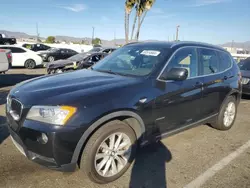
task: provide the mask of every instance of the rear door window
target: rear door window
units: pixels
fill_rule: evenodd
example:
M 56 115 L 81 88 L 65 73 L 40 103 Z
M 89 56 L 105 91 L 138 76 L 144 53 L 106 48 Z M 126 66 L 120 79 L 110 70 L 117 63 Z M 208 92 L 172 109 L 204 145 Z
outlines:
M 208 75 L 218 73 L 220 70 L 219 63 L 219 59 L 215 50 L 209 49 L 205 49 L 201 48 L 199 49 L 200 63 L 200 75 Z
M 7 49 L 11 50 L 12 53 L 25 53 L 26 51 L 20 48 L 14 47 L 0 47 L 3 49 Z
M 227 53 L 223 52 L 218 52 L 218 53 L 220 57 L 220 61 L 221 59 L 220 63 L 219 68 L 220 66 L 219 70 L 220 72 L 224 71 L 232 66 L 232 60 L 231 58 Z

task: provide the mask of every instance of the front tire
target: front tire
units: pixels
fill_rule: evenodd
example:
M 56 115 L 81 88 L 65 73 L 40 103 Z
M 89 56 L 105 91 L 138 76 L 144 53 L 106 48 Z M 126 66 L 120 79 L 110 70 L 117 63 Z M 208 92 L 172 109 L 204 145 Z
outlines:
M 9 42 L 5 42 L 4 45 L 10 45 L 10 43 Z
M 34 69 L 36 66 L 36 62 L 34 60 L 30 59 L 28 59 L 27 61 L 26 59 L 24 66 L 26 67 L 24 68 L 30 69 Z
M 229 96 L 225 101 L 222 106 L 218 116 L 215 122 L 211 124 L 212 126 L 213 127 L 219 130 L 229 130 L 233 125 L 235 121 L 237 113 L 237 107 L 236 100 L 234 96 Z
M 52 56 L 49 56 L 48 59 L 49 62 L 52 62 L 56 59 Z
M 133 130 L 130 126 L 123 122 L 116 120 L 115 121 L 109 122 L 104 125 L 93 134 L 87 143 L 83 151 L 80 163 L 80 167 L 88 177 L 88 178 L 97 183 L 108 183 L 113 181 L 117 179 L 123 175 L 129 167 L 134 159 L 136 150 L 137 141 L 136 136 Z

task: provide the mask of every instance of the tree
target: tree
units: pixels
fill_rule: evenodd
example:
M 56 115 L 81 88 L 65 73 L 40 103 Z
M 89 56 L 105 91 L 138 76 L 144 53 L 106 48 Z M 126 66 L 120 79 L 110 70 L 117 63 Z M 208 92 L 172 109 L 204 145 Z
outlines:
M 53 36 L 48 36 L 46 40 L 46 43 L 55 43 L 55 37 Z
M 125 3 L 125 39 L 127 44 L 129 41 L 129 24 L 130 26 L 129 21 L 130 15 L 136 3 L 136 0 L 126 0 Z
M 143 23 L 148 11 L 150 10 L 155 2 L 155 0 L 126 0 L 125 5 L 125 33 L 126 43 L 128 43 L 129 29 L 129 19 L 130 13 L 131 13 L 133 8 L 135 8 L 136 12 L 133 24 L 132 29 L 130 40 L 132 40 L 134 36 L 135 40 L 138 41 L 139 39 L 140 31 L 142 23 Z M 137 30 L 135 36 L 134 35 L 134 30 L 135 32 L 136 22 L 137 24 Z
M 102 42 L 100 38 L 96 38 L 92 40 L 92 44 L 95 45 L 102 44 Z

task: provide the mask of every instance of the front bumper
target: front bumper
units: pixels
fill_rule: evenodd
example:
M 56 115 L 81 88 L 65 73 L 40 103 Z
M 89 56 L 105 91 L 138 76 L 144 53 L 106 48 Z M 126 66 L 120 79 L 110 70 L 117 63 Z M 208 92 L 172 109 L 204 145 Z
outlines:
M 72 162 L 72 157 L 77 144 L 80 138 L 79 130 L 75 129 L 70 129 L 60 130 L 56 132 L 50 129 L 49 125 L 43 125 L 38 122 L 33 121 L 29 120 L 25 120 L 19 128 L 15 130 L 13 127 L 15 127 L 15 122 L 10 115 L 6 114 L 7 118 L 8 126 L 9 131 L 14 144 L 22 154 L 24 154 L 28 159 L 46 167 L 57 170 L 70 172 L 76 170 L 76 162 Z M 42 133 L 46 134 L 48 138 L 48 142 L 45 144 L 40 142 L 39 138 Z

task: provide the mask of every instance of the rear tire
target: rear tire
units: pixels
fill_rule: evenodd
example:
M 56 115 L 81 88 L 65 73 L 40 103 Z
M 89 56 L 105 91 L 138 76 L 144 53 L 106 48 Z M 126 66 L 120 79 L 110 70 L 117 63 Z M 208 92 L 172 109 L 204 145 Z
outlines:
M 93 134 L 88 141 L 83 151 L 80 163 L 80 167 L 83 172 L 88 176 L 88 178 L 97 183 L 108 183 L 113 181 L 117 179 L 123 175 L 127 170 L 133 161 L 135 156 L 137 141 L 136 136 L 134 132 L 130 126 L 120 121 L 116 120 L 107 123 L 104 125 Z M 112 137 L 114 141 L 112 145 Z
M 10 43 L 9 42 L 5 42 L 4 45 L 10 45 Z
M 28 59 L 27 61 L 26 59 L 24 66 L 26 67 L 24 68 L 30 69 L 34 69 L 36 66 L 36 64 L 34 60 L 30 59 Z
M 213 127 L 219 130 L 229 130 L 233 125 L 235 121 L 237 113 L 237 107 L 236 100 L 234 96 L 229 96 L 225 101 L 222 106 L 220 110 L 219 114 L 215 122 L 211 124 L 212 126 Z

